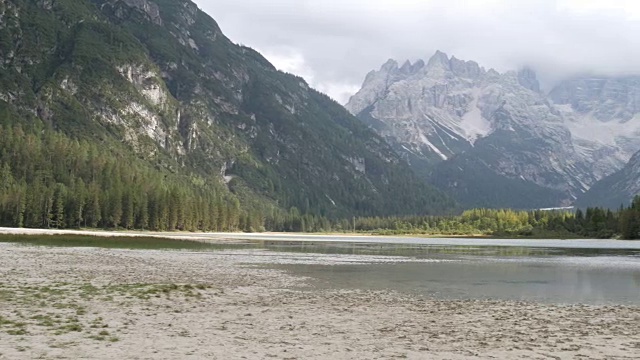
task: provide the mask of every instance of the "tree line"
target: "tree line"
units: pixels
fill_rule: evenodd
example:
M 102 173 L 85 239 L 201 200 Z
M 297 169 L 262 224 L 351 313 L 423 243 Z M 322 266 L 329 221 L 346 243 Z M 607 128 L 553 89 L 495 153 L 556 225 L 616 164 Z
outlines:
M 238 199 L 222 189 L 219 183 L 207 181 L 196 176 L 184 177 L 158 170 L 132 157 L 100 149 L 97 145 L 84 141 L 74 140 L 54 131 L 33 132 L 23 130 L 21 125 L 10 127 L 0 126 L 0 217 L 0 225 L 7 226 L 43 228 L 113 228 L 152 230 L 221 231 L 241 231 L 241 221 L 246 223 L 247 215 L 243 213 Z
M 243 201 L 218 181 L 205 179 L 197 175 L 179 175 L 162 170 L 123 152 L 101 149 L 95 143 L 70 138 L 58 132 L 46 130 L 29 132 L 18 125 L 0 125 L 0 226 L 43 228 L 83 228 L 201 231 L 356 232 L 387 234 L 472 235 L 501 236 L 610 238 L 640 239 L 640 196 L 629 205 L 616 211 L 599 208 L 574 211 L 525 211 L 480 209 L 468 210 L 457 216 L 363 217 L 343 219 L 329 218 L 301 211 L 294 207 L 286 211 L 275 206 L 267 206 L 257 200 Z
M 353 227 L 354 231 L 382 234 L 413 234 L 462 236 L 535 237 L 545 238 L 552 237 L 567 238 L 599 238 L 604 239 L 617 237 L 630 240 L 640 239 L 640 197 L 636 197 L 629 207 L 621 207 L 617 211 L 601 208 L 589 208 L 585 210 L 579 209 L 575 211 L 545 211 L 541 210 L 525 211 L 485 209 L 476 209 L 465 211 L 461 215 L 441 217 L 433 216 L 355 218 Z

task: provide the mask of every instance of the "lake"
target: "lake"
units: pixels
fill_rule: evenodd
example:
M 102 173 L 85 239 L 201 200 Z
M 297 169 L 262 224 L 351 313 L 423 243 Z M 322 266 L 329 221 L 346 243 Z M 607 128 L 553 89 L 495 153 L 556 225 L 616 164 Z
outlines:
M 311 278 L 310 284 L 315 288 L 337 288 L 375 290 L 394 290 L 399 292 L 442 299 L 490 299 L 531 301 L 560 304 L 615 304 L 640 305 L 640 250 L 632 246 L 640 243 L 627 244 L 614 241 L 607 247 L 604 241 L 586 241 L 599 246 L 586 247 L 584 241 L 573 242 L 574 247 L 562 247 L 562 241 L 547 241 L 547 247 L 540 246 L 539 241 L 519 240 L 521 246 L 499 246 L 439 245 L 412 243 L 387 243 L 304 241 L 287 240 L 283 241 L 261 241 L 261 246 L 270 251 L 292 257 L 315 254 L 334 254 L 334 258 L 323 258 L 321 265 L 312 262 L 288 263 L 274 266 L 295 274 Z M 450 239 L 455 243 L 468 240 Z M 532 241 L 536 246 L 527 246 Z

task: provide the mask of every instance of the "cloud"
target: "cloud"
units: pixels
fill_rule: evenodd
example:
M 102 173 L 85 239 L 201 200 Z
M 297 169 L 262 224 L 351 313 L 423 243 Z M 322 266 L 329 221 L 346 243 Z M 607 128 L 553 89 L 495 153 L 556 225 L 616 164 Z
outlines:
M 475 60 L 483 66 L 503 71 L 528 66 L 537 70 L 544 83 L 550 84 L 559 79 L 579 73 L 617 74 L 640 73 L 640 21 L 640 1 L 632 0 L 347 0 L 198 0 L 198 5 L 218 21 L 223 30 L 233 41 L 256 48 L 279 68 L 302 76 L 313 86 L 344 103 L 360 86 L 366 74 L 391 58 L 401 61 L 427 58 L 438 49 L 465 60 Z

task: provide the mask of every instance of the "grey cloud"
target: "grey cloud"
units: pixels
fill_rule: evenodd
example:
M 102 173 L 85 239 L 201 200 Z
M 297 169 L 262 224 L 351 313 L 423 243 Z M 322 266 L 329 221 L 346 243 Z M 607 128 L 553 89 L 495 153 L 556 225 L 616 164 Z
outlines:
M 444 0 L 421 1 L 415 0 L 350 0 L 198 0 L 199 6 L 217 20 L 225 33 L 234 41 L 280 57 L 298 54 L 304 61 L 304 68 L 298 69 L 315 86 L 343 102 L 347 100 L 347 93 L 356 90 L 367 73 L 390 58 L 400 61 L 427 58 L 437 49 L 465 60 L 475 60 L 483 66 L 503 71 L 528 66 L 536 69 L 545 84 L 579 73 L 616 74 L 640 73 L 640 24 L 628 18 L 632 10 L 638 15 L 640 8 L 585 12 L 575 6 L 577 0 L 525 0 L 521 1 L 501 0 L 478 1 Z M 574 3 L 573 7 L 568 9 L 561 6 L 563 1 Z

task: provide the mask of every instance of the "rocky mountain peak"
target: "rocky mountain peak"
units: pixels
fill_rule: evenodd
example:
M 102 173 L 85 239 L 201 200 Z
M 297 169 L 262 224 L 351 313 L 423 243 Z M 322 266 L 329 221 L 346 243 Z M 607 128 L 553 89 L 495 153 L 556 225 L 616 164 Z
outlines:
M 411 61 L 407 60 L 399 70 L 402 74 L 408 75 L 412 75 L 414 74 L 426 66 L 423 60 L 419 60 L 415 62 L 417 63 L 412 64 Z
M 455 56 L 452 56 L 450 63 L 450 68 L 452 72 L 458 76 L 475 79 L 483 75 L 485 71 L 474 61 L 466 61 L 457 59 Z
M 449 58 L 447 54 L 439 50 L 437 50 L 433 56 L 428 60 L 427 64 L 427 68 L 432 69 L 430 68 L 439 67 L 443 67 L 446 69 L 450 69 L 450 63 Z
M 393 71 L 398 70 L 398 65 L 399 65 L 397 61 L 393 59 L 389 59 L 385 64 L 383 64 L 380 70 L 382 72 L 389 72 Z
M 532 69 L 528 67 L 523 67 L 517 74 L 519 84 L 528 89 L 536 92 L 540 92 L 540 84 L 537 78 L 536 72 Z
M 528 67 L 502 74 L 492 69 L 486 70 L 474 61 L 465 61 L 438 51 L 425 64 L 408 62 L 389 73 L 378 72 L 350 101 L 347 108 L 373 127 L 390 142 L 408 159 L 417 171 L 431 176 L 432 180 L 454 193 L 475 189 L 473 193 L 492 193 L 494 183 L 514 189 L 514 194 L 528 191 L 550 207 L 569 204 L 597 181 L 622 167 L 640 147 L 640 78 L 584 78 L 565 82 L 552 91 L 550 96 L 543 94 L 535 71 Z M 513 196 L 495 197 L 489 202 L 472 204 L 476 206 L 520 206 L 533 199 L 515 201 Z M 484 180 L 470 175 L 480 171 L 488 177 Z
M 549 97 L 557 104 L 568 105 L 575 111 L 582 114 L 590 114 L 594 118 L 603 122 L 618 120 L 626 122 L 634 118 L 640 111 L 640 76 L 621 76 L 617 77 L 595 76 L 581 76 L 561 82 L 549 93 Z

